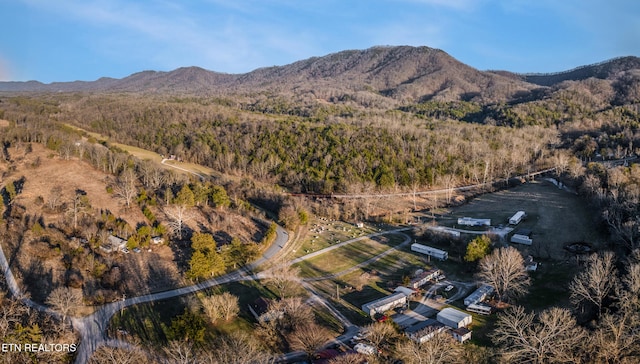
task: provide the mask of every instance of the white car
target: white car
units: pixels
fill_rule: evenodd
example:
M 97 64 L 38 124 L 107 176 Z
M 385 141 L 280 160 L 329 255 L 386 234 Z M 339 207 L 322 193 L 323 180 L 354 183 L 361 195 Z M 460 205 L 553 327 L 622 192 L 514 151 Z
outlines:
M 451 291 L 454 287 L 453 285 L 449 285 L 445 288 L 445 292 L 447 292 Z

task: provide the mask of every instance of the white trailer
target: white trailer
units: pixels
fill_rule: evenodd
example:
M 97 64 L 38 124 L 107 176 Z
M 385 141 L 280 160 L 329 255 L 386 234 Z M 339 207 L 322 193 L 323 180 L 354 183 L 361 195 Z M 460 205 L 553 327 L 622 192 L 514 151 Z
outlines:
M 376 313 L 383 313 L 394 308 L 402 306 L 407 304 L 407 295 L 403 293 L 396 293 L 391 295 L 390 295 L 368 303 L 362 305 L 362 310 L 367 313 L 372 319 Z
M 516 225 L 520 223 L 526 216 L 526 215 L 525 211 L 517 211 L 509 220 L 509 224 L 514 225 Z
M 457 219 L 459 225 L 474 226 L 490 226 L 491 224 L 491 220 L 489 219 L 479 219 L 468 217 L 464 217 L 462 218 L 458 218 L 458 221 Z
M 532 239 L 525 235 L 518 234 L 514 234 L 511 238 L 510 242 L 515 243 L 527 245 L 532 245 Z
M 491 295 L 494 291 L 493 287 L 489 285 L 483 285 L 479 287 L 464 300 L 464 304 L 467 306 L 481 302 L 487 298 L 487 296 Z
M 467 311 L 476 313 L 484 315 L 488 315 L 492 314 L 493 310 L 494 309 L 490 306 L 482 304 L 469 304 L 466 309 Z
M 440 260 L 447 260 L 448 258 L 448 253 L 445 251 L 424 245 L 416 243 L 415 243 L 411 245 L 411 250 L 417 252 L 430 256 L 431 256 Z

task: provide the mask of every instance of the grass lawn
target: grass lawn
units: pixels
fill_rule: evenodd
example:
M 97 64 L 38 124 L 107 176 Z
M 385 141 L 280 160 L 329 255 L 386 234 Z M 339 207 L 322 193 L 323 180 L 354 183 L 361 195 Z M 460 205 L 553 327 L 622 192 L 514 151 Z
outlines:
M 158 345 L 166 343 L 172 319 L 181 314 L 188 308 L 199 307 L 199 295 L 189 295 L 191 296 L 178 297 L 166 300 L 138 305 L 127 308 L 114 316 L 111 321 L 108 331 L 110 337 L 118 337 L 118 329 L 124 329 L 128 334 L 125 338 L 136 337 L 147 343 Z M 266 290 L 257 282 L 236 282 L 213 288 L 204 292 L 209 295 L 226 291 L 238 297 L 240 312 L 238 317 L 228 322 L 222 322 L 214 324 L 209 324 L 206 337 L 209 341 L 218 335 L 230 333 L 236 331 L 244 331 L 250 334 L 253 330 L 254 319 L 247 306 L 261 296 L 273 298 L 272 294 Z
M 532 284 L 529 290 L 529 294 L 518 301 L 529 310 L 540 310 L 551 306 L 570 307 L 569 285 L 575 275 L 579 269 L 575 264 L 568 262 L 543 261 L 539 265 L 537 271 L 531 274 Z
M 390 234 L 386 236 L 380 236 L 370 239 L 365 239 L 351 243 L 316 257 L 298 263 L 294 265 L 300 267 L 302 277 L 318 277 L 333 273 L 341 272 L 378 255 L 402 242 L 405 239 L 400 235 Z

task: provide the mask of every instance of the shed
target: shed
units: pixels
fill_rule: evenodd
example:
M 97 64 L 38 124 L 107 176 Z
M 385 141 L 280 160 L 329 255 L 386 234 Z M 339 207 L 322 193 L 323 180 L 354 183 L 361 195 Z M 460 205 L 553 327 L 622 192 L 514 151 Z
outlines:
M 472 333 L 469 329 L 462 327 L 461 328 L 453 329 L 451 333 L 454 339 L 461 343 L 463 343 L 468 340 L 471 339 L 471 335 Z
M 452 328 L 456 328 L 465 327 L 471 324 L 472 320 L 472 316 L 471 315 L 455 309 L 451 308 L 445 308 L 437 314 L 437 320 L 441 323 Z

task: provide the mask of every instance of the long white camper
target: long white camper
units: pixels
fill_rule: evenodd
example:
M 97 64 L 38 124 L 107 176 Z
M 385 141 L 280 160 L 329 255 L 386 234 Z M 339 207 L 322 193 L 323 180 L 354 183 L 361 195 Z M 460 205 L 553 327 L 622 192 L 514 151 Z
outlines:
M 514 225 L 516 225 L 520 223 L 526 216 L 526 215 L 525 211 L 517 211 L 509 220 L 509 224 Z
M 411 245 L 411 250 L 417 252 L 427 255 L 431 256 L 440 260 L 447 260 L 448 258 L 448 253 L 445 251 L 424 245 L 416 243 L 415 243 Z

